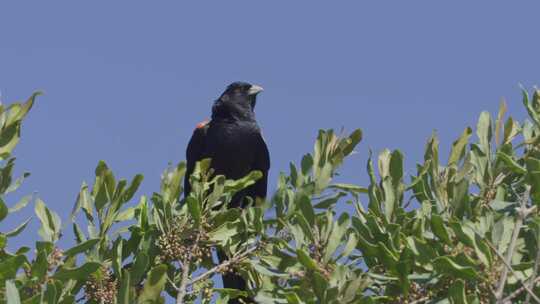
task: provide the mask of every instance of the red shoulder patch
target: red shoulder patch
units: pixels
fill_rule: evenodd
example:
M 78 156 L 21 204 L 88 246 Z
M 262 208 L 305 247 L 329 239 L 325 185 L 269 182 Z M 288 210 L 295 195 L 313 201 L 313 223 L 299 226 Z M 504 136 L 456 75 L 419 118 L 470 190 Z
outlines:
M 205 127 L 209 122 L 208 120 L 205 120 L 201 122 L 196 125 L 196 129 L 200 129 Z

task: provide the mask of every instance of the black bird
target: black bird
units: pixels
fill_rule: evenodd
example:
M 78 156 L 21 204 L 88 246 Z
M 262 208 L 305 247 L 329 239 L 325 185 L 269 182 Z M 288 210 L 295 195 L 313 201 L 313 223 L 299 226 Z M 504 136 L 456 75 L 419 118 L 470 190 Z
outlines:
M 225 92 L 213 103 L 211 121 L 199 124 L 195 130 L 190 140 L 186 151 L 187 167 L 184 183 L 184 195 L 188 196 L 191 189 L 189 178 L 193 171 L 197 161 L 206 158 L 211 158 L 211 167 L 216 175 L 224 175 L 229 179 L 239 179 L 254 170 L 259 170 L 264 175 L 256 183 L 235 195 L 228 207 L 245 207 L 246 201 L 246 196 L 265 199 L 267 192 L 267 181 L 270 164 L 269 152 L 256 120 L 254 111 L 257 94 L 263 90 L 260 86 L 242 82 L 234 82 L 227 87 Z M 239 276 L 231 274 L 223 276 L 224 287 L 246 290 L 246 282 Z M 218 252 L 220 260 L 227 259 L 223 252 Z M 230 303 L 240 303 L 231 300 Z

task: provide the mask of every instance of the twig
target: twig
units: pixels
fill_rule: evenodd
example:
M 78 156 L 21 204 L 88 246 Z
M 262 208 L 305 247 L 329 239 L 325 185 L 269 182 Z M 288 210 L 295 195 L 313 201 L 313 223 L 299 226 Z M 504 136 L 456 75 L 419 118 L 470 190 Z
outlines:
M 520 295 L 522 292 L 526 290 L 524 287 L 520 287 L 520 288 L 516 290 L 505 298 L 503 299 L 503 303 L 507 304 L 511 304 L 513 299 Z M 539 283 L 540 283 L 540 277 L 538 277 L 530 282 L 532 283 L 531 287 L 533 287 Z
M 498 251 L 493 244 L 486 239 L 483 240 L 485 240 L 487 245 L 492 249 L 501 260 L 506 267 L 505 269 L 508 269 L 513 275 L 517 277 L 517 274 L 513 269 L 509 263 L 504 259 L 503 255 L 499 252 Z M 540 303 L 540 299 L 528 288 L 524 282 L 520 281 L 519 281 L 522 285 L 523 290 L 527 291 L 533 298 L 538 303 Z M 500 299 L 497 300 L 502 302 L 500 303 L 504 303 L 504 300 Z M 498 296 L 495 292 L 495 296 L 497 297 Z
M 191 285 L 201 280 L 205 279 L 215 273 L 219 270 L 226 267 L 230 265 L 238 262 L 242 260 L 248 256 L 250 254 L 256 250 L 257 250 L 258 246 L 255 246 L 238 255 L 231 258 L 231 259 L 227 260 L 220 264 L 212 268 L 195 278 L 191 280 L 188 284 Z
M 540 239 L 537 239 L 537 253 L 535 261 L 533 273 L 530 279 L 526 284 L 528 284 L 528 288 L 532 290 L 534 286 L 534 282 L 537 278 L 537 275 L 540 262 L 540 250 L 538 250 L 540 243 Z M 525 304 L 529 304 L 530 300 L 530 294 L 527 294 L 525 302 Z
M 173 289 L 177 290 L 178 291 L 179 289 L 174 282 L 174 281 L 169 278 L 169 276 L 166 276 L 168 282 L 172 285 Z
M 186 295 L 189 276 L 189 270 L 194 250 L 198 245 L 198 243 L 200 236 L 200 232 L 198 232 L 193 245 L 185 258 L 182 262 L 182 275 L 176 299 L 176 304 L 183 304 L 184 302 L 184 298 Z
M 423 303 L 429 300 L 431 298 L 427 297 L 423 297 L 421 298 L 416 300 L 412 302 L 409 303 L 411 304 L 418 304 Z
M 517 217 L 514 229 L 512 233 L 511 241 L 507 250 L 506 257 L 502 259 L 502 260 L 507 267 L 503 269 L 503 271 L 495 295 L 497 300 L 497 304 L 502 304 L 502 300 L 505 286 L 508 275 L 509 270 L 513 272 L 513 271 L 510 265 L 512 257 L 514 253 L 518 236 L 520 232 L 523 221 L 526 215 L 525 213 L 530 194 L 530 186 L 528 186 L 522 196 L 520 206 L 518 210 L 518 217 Z M 498 255 L 500 253 L 496 250 L 495 250 Z M 530 292 L 528 288 L 526 289 Z

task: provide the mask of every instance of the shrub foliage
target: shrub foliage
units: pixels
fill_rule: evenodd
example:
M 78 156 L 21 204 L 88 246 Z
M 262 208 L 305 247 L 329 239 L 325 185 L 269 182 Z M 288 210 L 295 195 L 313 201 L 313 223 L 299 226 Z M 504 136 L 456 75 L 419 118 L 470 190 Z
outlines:
M 0 234 L 0 303 L 32 303 L 165 303 L 167 298 L 179 303 L 226 303 L 229 298 L 250 296 L 260 303 L 489 303 L 540 302 L 539 274 L 540 249 L 540 91 L 533 91 L 532 99 L 524 89 L 523 102 L 529 118 L 521 122 L 505 117 L 506 106 L 503 102 L 496 117 L 481 112 L 475 131 L 467 127 L 453 144 L 447 161 L 439 158 L 439 142 L 435 134 L 427 142 L 422 163 L 416 164 L 416 174 L 405 176 L 404 155 L 398 150 L 384 150 L 376 157 L 370 157 L 367 164 L 368 186 L 335 183 L 333 179 L 344 159 L 352 153 L 362 137 L 360 129 L 342 137 L 329 130 L 319 131 L 313 152 L 302 157 L 299 166 L 291 163 L 289 173 L 280 175 L 275 192 L 266 202 L 255 202 L 245 210 L 223 208 L 236 192 L 252 184 L 262 175 L 256 171 L 239 180 L 230 180 L 212 174 L 209 160 L 200 161 L 190 179 L 194 189 L 189 197 L 181 197 L 185 163 L 166 169 L 162 176 L 160 189 L 149 196 L 136 196 L 143 175 L 136 175 L 131 180 L 117 179 L 105 162 L 98 163 L 93 184 L 82 184 L 68 224 L 63 226 L 60 217 L 41 200 L 30 195 L 11 205 L 9 195 L 19 187 L 28 174 L 15 179 L 12 175 L 15 160 L 11 153 L 19 141 L 21 125 L 38 94 L 32 95 L 28 101 L 0 107 L 0 221 L 31 203 L 40 222 L 39 239 L 33 246 L 8 251 L 8 243 L 25 229 L 28 220 L 9 231 L 3 225 Z M 217 288 L 216 277 L 232 270 L 249 280 L 250 289 L 246 291 Z M 72 248 L 61 248 L 58 244 L 64 226 L 73 228 L 74 239 Z M 223 248 L 230 260 L 220 264 L 215 253 L 217 247 Z M 337 212 L 346 209 L 355 212 Z

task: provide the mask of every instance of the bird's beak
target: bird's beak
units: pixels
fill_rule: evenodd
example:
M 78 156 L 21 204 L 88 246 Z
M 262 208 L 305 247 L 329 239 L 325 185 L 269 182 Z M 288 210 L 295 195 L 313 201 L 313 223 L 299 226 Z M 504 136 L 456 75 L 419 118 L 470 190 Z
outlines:
M 252 85 L 249 90 L 248 93 L 248 95 L 255 95 L 261 92 L 262 90 L 263 92 L 263 88 L 260 86 L 256 85 Z

